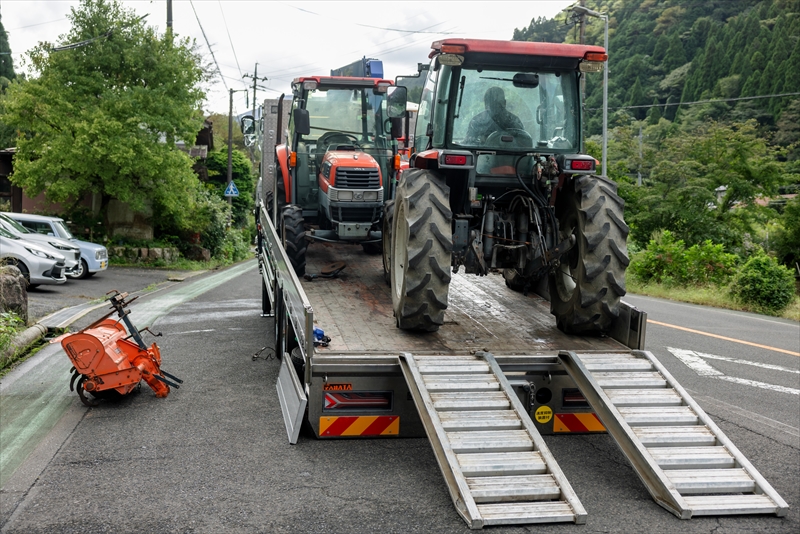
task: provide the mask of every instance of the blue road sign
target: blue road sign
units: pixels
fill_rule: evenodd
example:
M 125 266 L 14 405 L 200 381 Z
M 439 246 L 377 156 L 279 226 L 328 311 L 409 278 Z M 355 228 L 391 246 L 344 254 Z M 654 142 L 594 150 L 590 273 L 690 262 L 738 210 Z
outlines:
M 233 181 L 231 181 L 227 186 L 224 192 L 224 196 L 227 197 L 238 197 L 239 193 L 238 189 Z

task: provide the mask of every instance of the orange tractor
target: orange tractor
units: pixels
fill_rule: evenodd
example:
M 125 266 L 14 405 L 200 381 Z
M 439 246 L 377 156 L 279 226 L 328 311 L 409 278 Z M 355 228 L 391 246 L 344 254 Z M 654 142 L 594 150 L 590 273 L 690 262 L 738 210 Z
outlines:
M 160 369 L 161 357 L 159 348 L 155 342 L 148 348 L 142 340 L 141 331 L 132 324 L 129 317 L 130 311 L 127 307 L 137 296 L 126 301 L 128 294 L 114 290 L 108 299 L 113 310 L 99 320 L 79 332 L 62 335 L 50 343 L 60 342 L 73 365 L 69 390 L 75 389 L 83 404 L 90 407 L 98 404 L 97 399 L 106 399 L 124 396 L 131 392 L 144 380 L 160 399 L 168 396 L 171 386 L 179 389 L 182 380 Z M 110 318 L 115 312 L 120 316 L 117 320 Z M 148 327 L 142 330 L 152 333 Z M 86 396 L 87 391 L 92 398 Z

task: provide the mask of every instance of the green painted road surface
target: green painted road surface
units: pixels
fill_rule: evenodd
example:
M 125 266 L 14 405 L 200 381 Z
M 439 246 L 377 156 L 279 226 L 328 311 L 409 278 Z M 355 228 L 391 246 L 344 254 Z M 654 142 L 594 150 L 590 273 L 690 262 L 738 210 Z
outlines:
M 0 487 L 4 486 L 18 468 L 55 426 L 71 404 L 80 403 L 76 394 L 69 390 L 71 362 L 60 348 L 53 346 L 42 350 L 0 380 Z M 251 260 L 212 275 L 208 275 L 191 283 L 178 285 L 161 295 L 155 294 L 131 305 L 131 322 L 140 329 L 152 325 L 159 318 L 175 307 L 223 284 L 257 267 L 257 262 Z

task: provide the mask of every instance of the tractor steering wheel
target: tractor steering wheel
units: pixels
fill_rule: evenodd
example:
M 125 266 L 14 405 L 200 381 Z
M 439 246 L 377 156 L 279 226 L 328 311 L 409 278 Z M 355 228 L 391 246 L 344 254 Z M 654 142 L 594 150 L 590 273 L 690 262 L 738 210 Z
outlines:
M 360 149 L 360 145 L 357 137 L 351 134 L 339 132 L 325 132 L 317 141 L 318 145 L 325 146 L 342 143 L 343 144 L 351 144 Z

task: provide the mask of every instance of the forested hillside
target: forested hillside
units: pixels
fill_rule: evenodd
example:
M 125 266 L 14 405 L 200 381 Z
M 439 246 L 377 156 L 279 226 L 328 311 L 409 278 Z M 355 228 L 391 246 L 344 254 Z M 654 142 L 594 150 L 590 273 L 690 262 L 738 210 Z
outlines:
M 795 196 L 800 186 L 800 0 L 585 0 L 585 7 L 609 15 L 609 175 L 618 182 L 626 203 L 626 217 L 632 228 L 630 241 L 633 250 L 661 246 L 665 239 L 687 249 L 708 243 L 736 256 L 740 265 L 763 250 L 792 269 L 800 259 L 800 198 Z M 536 18 L 525 28 L 514 30 L 514 40 L 579 43 L 579 23 L 569 10 L 551 20 Z M 585 118 L 591 139 L 587 149 L 598 158 L 602 123 L 602 75 L 588 75 Z M 602 19 L 586 17 L 585 43 L 602 45 L 604 25 Z

